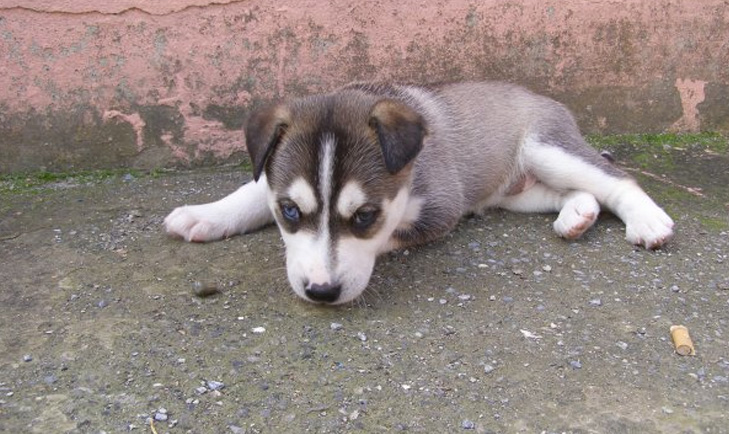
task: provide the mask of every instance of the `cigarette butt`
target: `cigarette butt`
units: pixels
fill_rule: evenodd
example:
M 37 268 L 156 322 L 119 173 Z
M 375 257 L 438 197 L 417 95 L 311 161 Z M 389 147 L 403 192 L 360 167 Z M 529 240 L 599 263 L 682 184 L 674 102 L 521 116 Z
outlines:
M 689 335 L 687 327 L 680 325 L 672 325 L 670 329 L 671 336 L 673 341 L 676 353 L 683 356 L 690 355 L 695 355 L 695 349 L 692 341 Z

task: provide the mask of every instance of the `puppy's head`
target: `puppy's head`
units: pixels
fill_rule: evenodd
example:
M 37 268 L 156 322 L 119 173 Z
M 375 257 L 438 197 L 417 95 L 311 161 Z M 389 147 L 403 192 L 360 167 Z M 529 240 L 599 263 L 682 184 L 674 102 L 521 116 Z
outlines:
M 426 127 L 421 116 L 409 106 L 395 100 L 378 98 L 352 90 L 297 100 L 289 104 L 273 106 L 255 113 L 249 120 L 245 129 L 248 150 L 252 160 L 256 181 L 265 173 L 269 188 L 269 204 L 285 242 L 288 278 L 294 291 L 304 299 L 319 303 L 336 304 L 350 301 L 358 297 L 367 286 L 377 254 L 387 250 L 389 240 L 403 217 L 408 202 L 413 160 L 422 147 Z

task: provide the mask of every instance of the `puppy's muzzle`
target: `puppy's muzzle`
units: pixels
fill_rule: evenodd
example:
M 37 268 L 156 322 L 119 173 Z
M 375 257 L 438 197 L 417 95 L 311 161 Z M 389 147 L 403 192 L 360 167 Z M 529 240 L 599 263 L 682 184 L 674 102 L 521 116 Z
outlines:
M 305 293 L 308 298 L 314 302 L 327 303 L 335 303 L 341 295 L 341 285 L 334 283 L 325 283 L 323 284 L 309 284 L 305 285 Z

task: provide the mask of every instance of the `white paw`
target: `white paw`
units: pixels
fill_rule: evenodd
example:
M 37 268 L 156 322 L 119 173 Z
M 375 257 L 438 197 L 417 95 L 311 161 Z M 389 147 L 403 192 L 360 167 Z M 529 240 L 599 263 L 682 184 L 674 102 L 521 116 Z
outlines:
M 653 203 L 645 205 L 645 208 L 632 213 L 626 220 L 626 240 L 635 245 L 641 245 L 648 249 L 655 249 L 662 246 L 672 238 L 674 222 L 663 210 Z
M 553 226 L 557 234 L 566 239 L 574 239 L 578 238 L 594 224 L 600 212 L 600 207 L 594 196 L 588 193 L 582 192 L 575 192 L 567 199 L 558 217 Z
M 201 205 L 185 206 L 179 207 L 172 211 L 164 220 L 166 231 L 169 235 L 182 238 L 190 242 L 203 242 L 219 240 L 234 234 L 236 232 L 231 230 L 230 225 L 225 216 L 216 209 L 217 207 L 212 204 Z

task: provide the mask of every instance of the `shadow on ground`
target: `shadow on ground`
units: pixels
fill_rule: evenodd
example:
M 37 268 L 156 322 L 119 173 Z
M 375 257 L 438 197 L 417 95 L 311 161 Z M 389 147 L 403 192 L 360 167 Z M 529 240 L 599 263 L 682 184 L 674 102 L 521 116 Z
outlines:
M 150 417 L 157 432 L 234 433 L 325 432 L 575 432 L 727 432 L 729 425 L 729 248 L 729 158 L 723 153 L 673 151 L 670 170 L 643 162 L 636 176 L 677 221 L 677 237 L 666 249 L 655 252 L 640 251 L 624 243 L 622 223 L 606 214 L 582 241 L 564 242 L 551 232 L 551 216 L 514 214 L 498 211 L 464 220 L 456 231 L 437 244 L 382 256 L 364 302 L 340 308 L 321 308 L 299 301 L 287 287 L 280 239 L 275 228 L 218 243 L 193 245 L 166 238 L 161 229 L 162 217 L 175 206 L 212 200 L 235 189 L 249 175 L 233 170 L 168 174 L 158 178 L 126 176 L 77 185 L 73 180 L 0 195 L 0 432 L 42 433 L 151 432 Z M 687 324 L 698 349 L 695 357 L 676 356 L 669 338 L 669 326 Z M 223 292 L 208 298 L 195 298 L 191 288 L 195 281 L 218 283 Z

